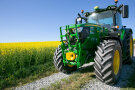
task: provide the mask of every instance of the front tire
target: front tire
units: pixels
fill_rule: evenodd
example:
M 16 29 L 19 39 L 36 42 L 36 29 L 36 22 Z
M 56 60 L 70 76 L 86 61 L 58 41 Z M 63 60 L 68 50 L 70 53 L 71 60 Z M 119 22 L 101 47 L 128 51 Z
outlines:
M 121 46 L 119 42 L 120 41 L 114 40 L 104 40 L 98 47 L 97 51 L 95 53 L 96 55 L 94 59 L 95 62 L 94 65 L 95 72 L 97 79 L 107 84 L 111 85 L 117 82 L 120 76 L 122 65 L 122 53 Z
M 77 70 L 77 66 L 74 66 L 70 67 L 70 65 L 68 65 L 64 66 L 62 53 L 61 46 L 59 46 L 56 50 L 54 54 L 53 60 L 55 60 L 53 62 L 55 66 L 56 69 L 61 72 L 67 74 L 69 74 L 74 71 Z

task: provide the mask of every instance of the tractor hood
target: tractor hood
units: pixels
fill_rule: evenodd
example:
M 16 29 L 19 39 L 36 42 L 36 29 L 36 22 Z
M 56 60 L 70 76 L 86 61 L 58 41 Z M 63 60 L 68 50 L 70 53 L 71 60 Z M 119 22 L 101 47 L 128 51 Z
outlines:
M 81 27 L 91 27 L 89 26 L 97 27 L 101 27 L 101 26 L 96 24 L 90 23 L 86 23 L 84 24 L 75 24 L 69 25 L 69 29 L 75 28 L 78 27 L 76 28 Z
M 75 28 L 84 27 L 94 27 L 101 28 L 101 26 L 97 24 L 90 23 L 86 23 L 84 24 L 74 24 L 63 26 L 60 27 L 60 30 L 66 30 Z

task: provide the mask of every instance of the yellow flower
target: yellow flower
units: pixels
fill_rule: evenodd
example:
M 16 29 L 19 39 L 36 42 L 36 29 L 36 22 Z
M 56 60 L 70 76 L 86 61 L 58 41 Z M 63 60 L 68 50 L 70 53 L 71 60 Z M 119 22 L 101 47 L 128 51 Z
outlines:
M 14 54 L 17 50 L 17 52 L 21 52 L 25 50 L 29 51 L 30 54 L 32 54 L 32 51 L 31 51 L 33 48 L 37 50 L 37 51 L 41 51 L 43 48 L 54 47 L 59 47 L 57 46 L 61 44 L 61 42 L 57 41 L 49 41 L 47 42 L 28 42 L 14 43 L 0 43 L 0 47 L 1 55 L 12 54 Z M 52 52 L 53 49 L 49 49 L 52 51 L 49 53 L 53 53 L 53 50 Z

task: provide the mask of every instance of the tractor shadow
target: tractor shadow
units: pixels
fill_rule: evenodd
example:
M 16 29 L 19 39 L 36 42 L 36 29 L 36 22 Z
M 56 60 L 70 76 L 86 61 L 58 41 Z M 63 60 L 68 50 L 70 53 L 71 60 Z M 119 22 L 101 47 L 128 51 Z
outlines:
M 86 64 L 79 68 L 76 72 L 79 73 L 94 73 L 94 69 L 93 64 L 95 63 L 88 63 L 90 64 Z M 94 75 L 92 74 L 91 76 L 93 79 L 96 78 L 95 73 Z
M 125 64 L 123 64 L 122 69 L 121 75 L 119 80 L 114 86 L 113 84 L 114 87 L 127 88 L 125 89 L 130 88 L 135 89 L 135 76 L 134 78 L 135 70 L 135 55 L 133 58 L 133 63 L 131 65 Z

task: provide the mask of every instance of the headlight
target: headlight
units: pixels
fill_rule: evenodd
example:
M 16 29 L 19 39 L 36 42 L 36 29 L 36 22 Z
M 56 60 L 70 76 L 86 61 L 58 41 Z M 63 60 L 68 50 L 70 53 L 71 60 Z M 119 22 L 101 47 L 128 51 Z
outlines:
M 77 22 L 80 22 L 82 19 L 81 18 L 77 18 Z

